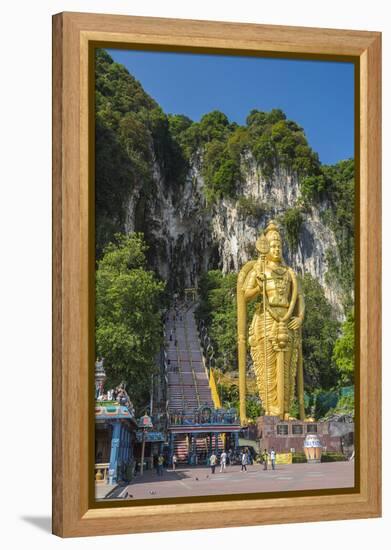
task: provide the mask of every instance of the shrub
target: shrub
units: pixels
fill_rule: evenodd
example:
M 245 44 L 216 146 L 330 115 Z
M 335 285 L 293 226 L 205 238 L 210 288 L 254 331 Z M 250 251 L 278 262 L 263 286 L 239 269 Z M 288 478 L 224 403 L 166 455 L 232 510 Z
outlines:
M 307 462 L 304 452 L 296 452 L 292 454 L 292 463 L 295 464 L 299 463 L 303 463 Z
M 237 207 L 238 215 L 243 217 L 250 216 L 258 219 L 262 217 L 266 213 L 268 209 L 268 205 L 264 203 L 260 203 L 257 199 L 251 196 L 249 197 L 244 196 L 240 196 L 237 203 Z
M 321 462 L 332 462 L 345 461 L 347 460 L 344 454 L 340 452 L 324 452 L 323 454 L 322 452 Z
M 300 183 L 300 187 L 303 198 L 312 201 L 319 198 L 321 194 L 325 191 L 327 184 L 325 176 L 322 174 L 320 175 L 316 175 L 308 176 L 302 179 Z
M 300 208 L 295 207 L 287 209 L 281 218 L 281 222 L 286 231 L 287 239 L 289 246 L 292 251 L 296 249 L 298 245 L 299 241 L 299 237 L 300 231 L 303 221 L 303 216 Z
M 322 452 L 321 462 L 329 462 L 346 461 L 346 458 L 344 454 L 339 452 Z M 306 463 L 307 461 L 306 457 L 304 452 L 296 452 L 292 454 L 292 464 L 302 463 Z

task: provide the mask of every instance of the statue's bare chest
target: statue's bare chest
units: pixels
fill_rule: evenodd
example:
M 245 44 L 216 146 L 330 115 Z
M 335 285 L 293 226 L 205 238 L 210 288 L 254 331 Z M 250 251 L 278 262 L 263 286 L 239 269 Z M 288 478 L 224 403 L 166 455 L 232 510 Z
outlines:
M 289 300 L 291 289 L 291 279 L 289 271 L 286 267 L 281 266 L 273 269 L 267 267 L 265 271 L 266 279 L 266 291 L 268 296 L 269 304 L 277 306 L 286 306 L 289 304 Z

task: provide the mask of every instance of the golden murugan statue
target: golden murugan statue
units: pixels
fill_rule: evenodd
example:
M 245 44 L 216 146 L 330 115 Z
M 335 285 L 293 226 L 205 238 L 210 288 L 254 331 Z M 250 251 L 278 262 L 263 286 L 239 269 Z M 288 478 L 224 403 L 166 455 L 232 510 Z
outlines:
M 296 275 L 292 269 L 283 263 L 281 238 L 277 224 L 273 219 L 255 243 L 260 257 L 243 265 L 238 277 L 237 290 L 238 316 L 238 349 L 239 371 L 240 411 L 241 424 L 246 425 L 246 414 L 245 397 L 246 393 L 247 321 L 247 302 L 257 299 L 256 307 L 248 333 L 248 340 L 260 398 L 266 415 L 279 417 L 286 420 L 290 418 L 290 409 L 294 398 L 296 378 L 300 419 L 304 421 L 304 401 L 301 328 L 304 317 L 304 298 Z

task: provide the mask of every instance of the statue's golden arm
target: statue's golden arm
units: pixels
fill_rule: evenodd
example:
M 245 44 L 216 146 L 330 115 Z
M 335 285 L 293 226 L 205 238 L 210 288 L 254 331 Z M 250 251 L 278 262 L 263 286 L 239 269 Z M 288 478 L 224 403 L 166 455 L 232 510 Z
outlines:
M 302 292 L 301 291 L 298 295 L 297 306 L 297 310 L 295 313 L 296 316 L 301 318 L 302 321 L 304 319 L 305 311 L 305 304 L 304 297 Z
M 249 280 L 247 286 L 244 291 L 244 297 L 246 302 L 250 301 L 262 293 L 262 290 L 258 284 L 256 278 L 256 274 L 254 270 L 250 275 Z
M 292 284 L 293 282 L 297 289 L 296 295 L 295 304 L 293 304 L 292 314 L 288 323 L 288 327 L 292 330 L 298 330 L 301 326 L 304 320 L 305 306 L 304 297 L 302 292 L 301 287 L 297 280 L 296 276 L 292 270 L 290 270 L 292 279 Z M 293 301 L 293 295 L 292 298 Z

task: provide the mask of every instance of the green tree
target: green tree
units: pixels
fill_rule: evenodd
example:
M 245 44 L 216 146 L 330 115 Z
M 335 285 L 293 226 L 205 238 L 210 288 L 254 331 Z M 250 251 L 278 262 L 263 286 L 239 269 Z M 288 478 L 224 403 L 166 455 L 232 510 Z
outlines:
M 303 345 L 303 357 L 305 384 L 306 390 L 310 392 L 318 388 L 330 389 L 336 386 L 338 382 L 339 376 L 333 357 L 334 344 L 338 336 L 339 326 L 339 322 L 333 318 L 331 305 L 326 298 L 323 290 L 319 282 L 307 273 L 301 280 L 303 290 L 305 299 L 305 318 L 302 329 Z
M 249 137 L 248 130 L 244 127 L 240 126 L 235 129 L 230 135 L 227 142 L 227 147 L 230 157 L 236 161 L 240 161 L 242 154 L 248 150 L 249 141 Z
M 254 420 L 255 420 L 264 413 L 264 410 L 262 406 L 260 398 L 257 396 L 251 396 L 246 398 L 246 412 L 247 418 Z M 238 414 L 239 412 L 239 406 L 238 408 Z
M 194 122 L 188 117 L 184 115 L 176 114 L 168 114 L 168 120 L 171 133 L 174 138 L 179 138 L 183 132 L 189 128 Z
M 315 392 L 314 397 L 314 415 L 317 420 L 327 415 L 327 413 L 337 405 L 339 397 L 338 391 L 334 390 L 326 390 L 320 389 Z
M 289 247 L 292 251 L 296 250 L 298 245 L 301 227 L 304 220 L 301 209 L 296 207 L 288 208 L 285 212 L 281 217 L 281 222 L 285 230 Z
M 234 384 L 218 384 L 219 395 L 221 395 L 223 406 L 227 408 L 231 408 L 236 407 L 239 403 L 239 390 L 238 385 Z
M 202 116 L 199 126 L 202 139 L 206 142 L 209 142 L 213 140 L 225 141 L 228 136 L 230 132 L 230 126 L 228 118 L 225 114 L 217 110 L 216 110 Z
M 284 112 L 280 109 L 278 108 L 274 108 L 268 113 L 267 114 L 267 122 L 270 124 L 275 124 L 283 120 L 286 120 L 286 116 Z
M 201 299 L 199 307 L 197 311 L 197 317 L 204 320 L 208 328 L 208 332 L 216 352 L 217 360 L 217 366 L 225 370 L 234 370 L 237 366 L 237 345 L 236 304 L 236 287 L 237 275 L 234 273 L 223 275 L 221 271 L 217 270 L 213 270 L 206 273 L 201 277 L 200 286 L 200 293 Z
M 341 396 L 338 401 L 335 407 L 330 409 L 325 416 L 338 415 L 350 415 L 355 416 L 355 400 L 354 395 L 355 394 L 347 396 Z
M 337 250 L 330 249 L 327 256 L 328 266 L 327 278 L 329 282 L 336 279 L 342 289 L 342 299 L 346 315 L 348 315 L 353 306 L 354 270 L 355 232 L 354 204 L 355 200 L 355 168 L 353 159 L 349 159 L 330 166 L 323 166 L 322 170 L 328 183 L 327 188 L 327 198 L 330 204 L 330 208 L 324 212 L 323 220 L 331 228 L 335 235 L 337 244 Z
M 250 138 L 249 146 L 257 163 L 265 177 L 271 178 L 280 165 L 297 174 L 300 178 L 319 175 L 321 166 L 318 156 L 309 146 L 303 130 L 300 126 L 293 121 L 287 119 L 285 114 L 279 109 L 274 109 L 268 113 L 255 110 L 251 111 L 246 121 Z
M 271 178 L 273 174 L 277 160 L 275 147 L 271 141 L 270 137 L 270 133 L 265 133 L 260 135 L 257 139 L 252 142 L 252 151 L 255 159 L 262 172 L 265 177 Z
M 235 384 L 218 384 L 218 392 L 221 397 L 223 407 L 227 408 L 235 408 L 239 416 L 240 413 L 239 387 Z M 264 413 L 258 393 L 257 391 L 256 394 L 250 395 L 247 394 L 246 401 L 246 413 L 248 418 L 255 420 Z
M 342 326 L 342 334 L 336 341 L 334 346 L 333 357 L 340 375 L 341 385 L 349 385 L 354 383 L 355 336 L 355 323 L 353 314 L 350 314 Z
M 98 262 L 96 276 L 96 354 L 105 358 L 105 367 L 110 384 L 117 384 L 122 381 L 126 381 L 128 391 L 137 408 L 147 402 L 151 375 L 156 369 L 155 356 L 162 342 L 161 320 L 159 310 L 160 302 L 164 288 L 164 283 L 157 281 L 154 274 L 146 269 L 145 253 L 147 248 L 141 234 L 117 235 L 114 242 L 106 246 L 102 257 Z
M 300 185 L 301 193 L 303 198 L 310 203 L 317 202 L 323 195 L 326 189 L 327 184 L 327 180 L 323 174 L 319 175 L 314 175 L 306 177 L 302 179 Z
M 206 187 L 205 193 L 209 204 L 226 197 L 235 198 L 236 184 L 241 181 L 240 162 L 240 158 L 231 153 L 227 145 L 216 139 L 214 139 L 205 145 L 203 150 L 202 173 L 205 179 Z
M 267 112 L 260 111 L 256 109 L 252 109 L 246 119 L 246 123 L 251 133 L 257 133 L 263 130 L 261 129 L 267 125 L 268 116 Z

